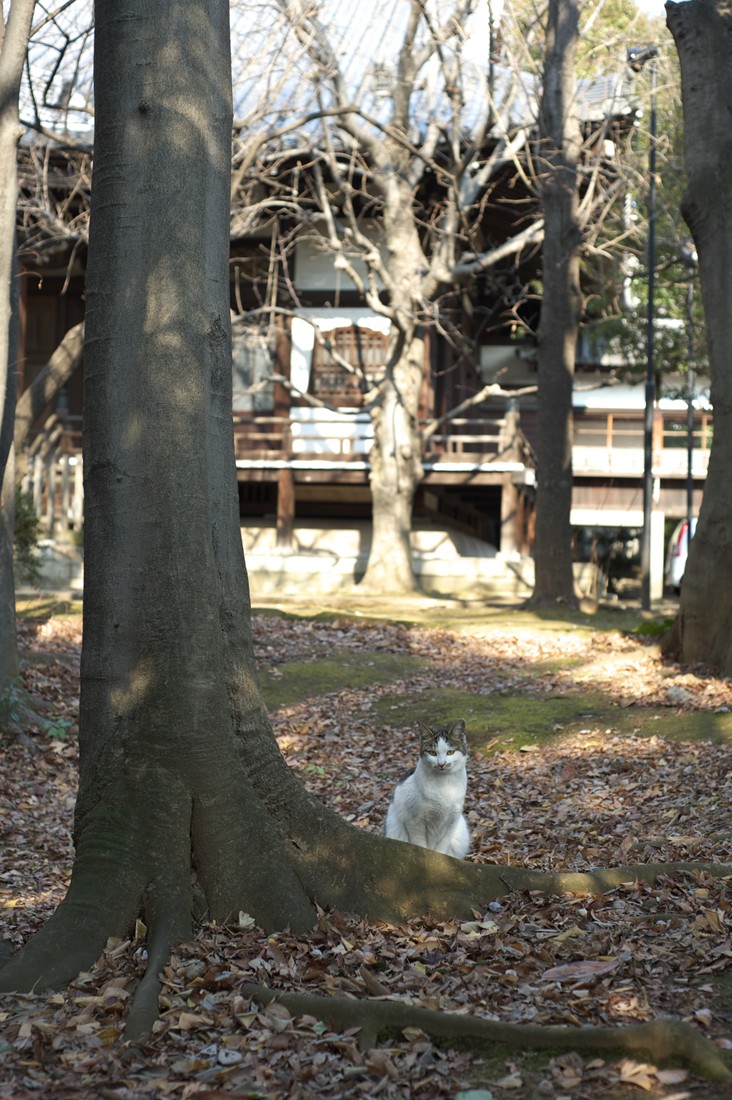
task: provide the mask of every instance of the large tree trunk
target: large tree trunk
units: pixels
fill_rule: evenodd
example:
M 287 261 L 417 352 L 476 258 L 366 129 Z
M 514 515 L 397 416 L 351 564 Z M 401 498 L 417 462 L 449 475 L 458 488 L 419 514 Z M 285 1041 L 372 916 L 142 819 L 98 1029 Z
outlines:
M 535 587 L 531 602 L 537 604 L 559 601 L 572 604 L 576 601 L 572 566 L 570 517 L 572 493 L 572 396 L 577 335 L 582 301 L 579 283 L 579 260 L 581 239 L 578 210 L 578 164 L 581 140 L 575 105 L 576 91 L 575 66 L 579 13 L 575 0 L 550 0 L 537 169 L 545 221 L 542 261 L 543 284 L 541 318 L 538 337 L 538 413 L 535 560 Z
M 687 186 L 681 209 L 693 235 L 698 254 L 710 360 L 712 405 L 714 409 L 714 435 L 702 508 L 684 576 L 676 631 L 683 661 L 706 664 L 732 675 L 732 438 L 732 133 L 728 124 L 732 105 L 732 9 L 717 0 L 696 0 L 693 4 L 667 4 L 667 22 L 676 42 L 681 64 Z
M 15 228 L 17 200 L 17 145 L 21 135 L 18 107 L 19 88 L 30 30 L 35 0 L 12 0 L 5 24 L 0 12 L 0 178 L 2 182 L 0 189 L 0 695 L 9 688 L 17 674 L 18 665 L 13 566 L 14 502 L 14 479 L 12 465 L 13 418 L 16 388 L 15 380 L 16 356 L 11 354 L 13 323 Z

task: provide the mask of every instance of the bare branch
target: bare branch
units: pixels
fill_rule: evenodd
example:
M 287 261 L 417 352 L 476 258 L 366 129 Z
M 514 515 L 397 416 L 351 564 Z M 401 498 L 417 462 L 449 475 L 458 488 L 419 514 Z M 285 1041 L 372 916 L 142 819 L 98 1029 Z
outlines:
M 424 439 L 428 439 L 444 424 L 454 419 L 468 410 L 492 397 L 511 399 L 534 394 L 539 390 L 537 385 L 513 389 L 507 389 L 496 383 L 486 384 L 482 389 L 441 416 L 430 421 L 423 425 L 422 432 Z
M 497 264 L 502 260 L 516 254 L 527 246 L 540 243 L 544 234 L 544 219 L 538 219 L 523 230 L 500 245 L 477 256 L 465 256 L 452 270 L 451 275 L 454 280 L 468 277 Z

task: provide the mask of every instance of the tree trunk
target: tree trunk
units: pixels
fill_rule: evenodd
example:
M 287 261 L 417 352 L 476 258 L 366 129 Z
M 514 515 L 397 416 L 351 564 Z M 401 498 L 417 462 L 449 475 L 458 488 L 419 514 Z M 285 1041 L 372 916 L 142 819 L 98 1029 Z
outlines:
M 581 140 L 575 105 L 576 89 L 575 66 L 579 13 L 575 0 L 550 0 L 546 58 L 540 120 L 540 144 L 537 169 L 545 221 L 542 258 L 543 284 L 541 316 L 538 338 L 538 412 L 535 562 L 535 587 L 531 602 L 537 604 L 551 602 L 576 603 L 571 551 L 572 447 L 573 430 L 572 399 L 576 345 L 582 300 L 579 283 L 579 259 L 582 240 L 578 212 L 578 164 Z
M 5 373 L 5 387 L 0 430 L 0 699 L 14 687 L 19 671 L 19 661 L 15 599 L 14 558 L 15 509 L 15 486 L 16 482 L 15 451 L 13 440 L 13 419 L 17 386 L 16 364 L 17 360 L 19 327 L 18 300 L 18 285 L 15 277 L 16 265 L 12 256 L 7 342 L 5 352 L 8 369 Z M 7 729 L 11 729 L 14 723 L 7 721 Z
M 389 255 L 388 268 L 391 279 L 389 303 L 395 317 L 386 373 L 377 402 L 372 410 L 373 442 L 370 454 L 373 534 L 368 566 L 359 589 L 380 594 L 408 594 L 419 589 L 413 568 L 411 546 L 412 509 L 415 492 L 423 475 L 418 417 L 420 394 L 424 376 L 425 342 L 423 330 L 417 321 L 422 299 L 422 271 L 427 266 L 415 222 L 412 190 L 397 171 L 405 150 L 394 144 L 379 176 L 384 202 L 384 242 Z
M 21 135 L 18 107 L 19 88 L 30 30 L 35 0 L 12 0 L 6 23 L 0 13 L 0 178 L 3 182 L 0 192 L 0 542 L 0 695 L 9 688 L 17 674 L 18 665 L 13 568 L 14 482 L 12 463 L 13 419 L 16 389 L 16 355 L 12 353 L 15 235 L 17 196 L 17 145 Z
M 702 507 L 683 580 L 676 632 L 683 662 L 703 663 L 732 676 L 732 434 L 732 135 L 728 124 L 732 105 L 732 12 L 728 5 L 712 0 L 695 0 L 693 4 L 667 5 L 667 19 L 680 57 L 684 119 L 687 186 L 681 210 L 693 235 L 698 255 L 711 371 L 711 399 L 714 410 L 714 434 Z
M 13 549 L 15 490 L 14 465 L 11 452 L 4 465 L 3 474 L 0 480 L 0 704 L 4 693 L 11 689 L 18 675 L 19 667 L 15 605 L 15 596 L 13 558 Z
M 397 336 L 396 362 L 390 368 L 377 405 L 372 412 L 373 442 L 370 454 L 370 484 L 372 496 L 372 539 L 367 569 L 359 587 L 360 591 L 372 591 L 377 594 L 404 594 L 417 591 L 419 586 L 413 568 L 411 544 L 412 511 L 415 492 L 423 473 L 421 462 L 421 445 L 418 422 L 418 404 L 424 369 L 424 337 L 419 330 L 404 341 Z

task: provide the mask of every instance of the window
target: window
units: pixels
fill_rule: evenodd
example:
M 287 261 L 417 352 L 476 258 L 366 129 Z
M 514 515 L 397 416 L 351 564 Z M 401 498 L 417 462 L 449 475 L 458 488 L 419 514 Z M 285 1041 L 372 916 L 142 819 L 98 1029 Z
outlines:
M 322 333 L 316 341 L 313 351 L 310 392 L 328 404 L 355 406 L 361 405 L 364 390 L 382 375 L 387 359 L 388 351 L 388 338 L 385 334 L 356 326 L 349 326 Z M 342 363 L 348 364 L 353 370 L 349 370 Z

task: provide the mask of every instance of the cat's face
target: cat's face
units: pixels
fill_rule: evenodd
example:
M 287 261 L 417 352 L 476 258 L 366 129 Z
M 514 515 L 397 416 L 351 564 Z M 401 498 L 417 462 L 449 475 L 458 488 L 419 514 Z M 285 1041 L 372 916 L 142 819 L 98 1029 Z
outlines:
M 465 724 L 463 720 L 458 720 L 446 726 L 436 729 L 431 728 L 423 723 L 419 722 L 421 741 L 421 758 L 436 769 L 440 771 L 449 771 L 463 765 L 468 755 L 468 749 L 465 731 Z

